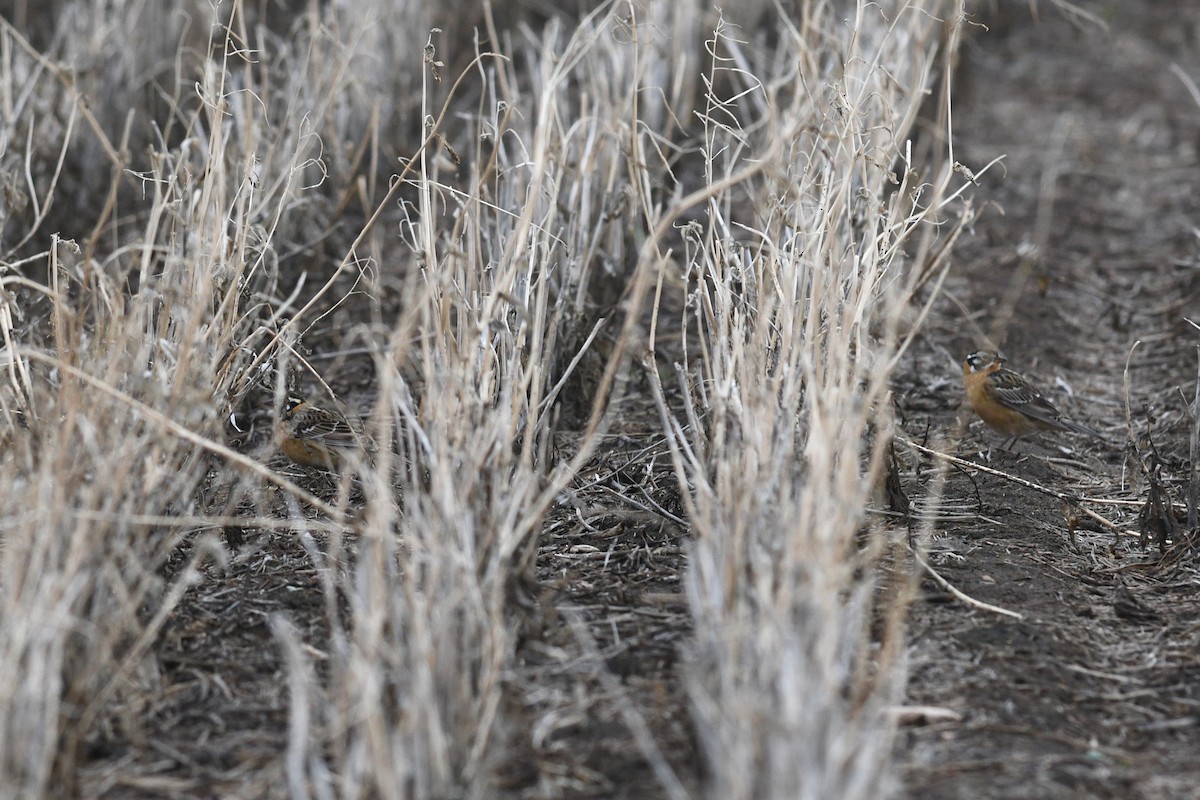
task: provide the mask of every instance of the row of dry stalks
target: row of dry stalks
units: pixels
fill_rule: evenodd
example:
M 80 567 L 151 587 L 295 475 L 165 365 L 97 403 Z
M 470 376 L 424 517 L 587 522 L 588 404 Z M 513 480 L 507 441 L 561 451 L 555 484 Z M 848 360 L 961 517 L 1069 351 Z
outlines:
M 89 741 L 135 737 L 114 709 L 155 681 L 155 642 L 187 590 L 198 591 L 230 556 L 218 529 L 246 508 L 207 499 L 218 482 L 266 526 L 285 527 L 306 542 L 322 582 L 330 638 L 310 642 L 282 615 L 272 625 L 290 674 L 290 748 L 280 756 L 289 794 L 299 797 L 495 797 L 495 775 L 525 732 L 506 717 L 506 679 L 514 667 L 516 603 L 545 514 L 610 424 L 612 401 L 643 370 L 658 402 L 694 537 L 686 586 L 695 629 L 685 683 L 714 798 L 881 797 L 892 730 L 885 712 L 904 679 L 900 642 L 906 582 L 876 568 L 896 547 L 889 529 L 866 516 L 890 434 L 888 382 L 916 295 L 936 279 L 965 217 L 945 147 L 946 105 L 932 89 L 953 56 L 961 7 L 950 0 L 845 4 L 816 1 L 743 10 L 739 28 L 698 2 L 604 2 L 576 22 L 508 10 L 500 30 L 490 6 L 386 0 L 308 5 L 293 15 L 245 3 L 63 0 L 48 14 L 22 2 L 0 26 L 1 333 L 0 594 L 0 797 L 48 797 L 76 786 Z M 370 351 L 376 378 L 367 424 L 380 449 L 322 498 L 229 441 L 228 415 L 257 390 L 277 408 L 302 344 L 331 328 Z M 579 407 L 580 451 L 557 460 L 551 437 L 567 400 Z M 586 348 L 603 353 L 590 397 L 563 398 Z M 914 156 L 917 110 L 931 100 L 941 114 Z M 682 797 L 684 781 L 660 768 L 664 792 Z M 338 314 L 343 299 L 362 313 Z

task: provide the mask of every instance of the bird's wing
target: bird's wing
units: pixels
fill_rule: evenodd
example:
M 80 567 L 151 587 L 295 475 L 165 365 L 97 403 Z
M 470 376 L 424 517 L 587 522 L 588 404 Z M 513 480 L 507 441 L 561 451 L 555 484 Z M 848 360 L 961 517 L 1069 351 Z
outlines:
M 326 444 L 337 447 L 358 447 L 358 437 L 354 430 L 347 421 L 338 415 L 319 409 L 310 408 L 296 424 L 296 435 L 302 438 L 319 439 Z
M 1061 419 L 1060 412 L 1047 400 L 1022 376 L 1010 370 L 1002 369 L 991 374 L 992 394 L 998 402 L 1029 417 L 1054 427 L 1067 429 Z

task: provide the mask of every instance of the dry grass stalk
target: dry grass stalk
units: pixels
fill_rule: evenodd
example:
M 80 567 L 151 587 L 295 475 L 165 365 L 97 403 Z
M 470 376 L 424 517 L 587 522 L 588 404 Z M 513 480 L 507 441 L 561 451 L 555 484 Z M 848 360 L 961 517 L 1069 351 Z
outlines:
M 919 281 L 936 272 L 957 229 L 943 219 L 954 210 L 946 176 L 920 183 L 902 148 L 932 71 L 941 2 L 895 6 L 889 19 L 867 4 L 845 25 L 823 3 L 809 3 L 776 48 L 753 53 L 718 35 L 721 63 L 698 96 L 699 4 L 667 4 L 604 4 L 570 31 L 557 21 L 500 35 L 493 19 L 480 19 L 504 54 L 462 58 L 464 30 L 445 35 L 461 52 L 441 63 L 433 4 L 402 3 L 406 24 L 394 25 L 395 2 L 313 5 L 281 27 L 241 1 L 216 7 L 180 0 L 175 3 L 72 3 L 56 39 L 1 26 L 2 180 L 0 462 L 0 670 L 21 677 L 0 694 L 0 796 L 44 796 L 71 788 L 91 741 L 139 741 L 138 710 L 158 675 L 152 644 L 206 560 L 225 561 L 217 539 L 181 558 L 197 527 L 285 515 L 320 575 L 331 639 L 310 643 L 283 617 L 273 621 L 290 678 L 291 746 L 281 769 L 294 796 L 491 797 L 515 727 L 505 708 L 519 613 L 543 516 L 604 429 L 628 374 L 626 353 L 650 340 L 642 307 L 656 279 L 665 280 L 667 241 L 681 217 L 703 207 L 709 226 L 687 229 L 693 305 L 682 368 L 696 390 L 681 426 L 659 390 L 698 537 L 688 586 L 698 631 L 689 688 L 719 797 L 864 796 L 884 771 L 903 593 L 872 582 L 892 543 L 878 530 L 865 551 L 853 546 L 889 434 L 886 394 L 901 314 Z M 225 442 L 227 415 L 256 390 L 281 395 L 280 363 L 304 358 L 297 336 L 315 337 L 363 289 L 372 295 L 358 332 L 374 357 L 379 392 L 367 424 L 380 449 L 337 483 L 334 502 Z M 703 176 L 673 175 L 695 102 L 704 102 Z M 153 11 L 179 48 L 133 48 L 116 33 Z M 553 428 L 569 420 L 583 444 L 569 462 L 555 463 Z M 871 614 L 885 620 L 884 652 L 872 658 Z M 392 169 L 387 142 L 412 157 Z M 79 230 L 80 246 L 46 233 Z M 649 728 L 630 721 L 646 753 Z M 881 613 L 878 592 L 898 600 Z M 347 521 L 351 495 L 364 506 Z M 228 502 L 209 502 L 215 484 Z
M 395 325 L 378 360 L 380 391 L 374 415 L 377 439 L 396 443 L 363 479 L 370 487 L 353 569 L 341 573 L 338 590 L 348 603 L 348 623 L 335 631 L 326 724 L 332 736 L 302 763 L 319 766 L 299 777 L 318 787 L 326 775 L 336 796 L 374 795 L 387 797 L 492 796 L 511 730 L 504 717 L 505 682 L 515 654 L 515 608 L 531 576 L 531 559 L 544 513 L 588 450 L 547 476 L 556 397 L 568 375 L 556 374 L 576 354 L 565 347 L 585 340 L 583 310 L 601 254 L 626 248 L 614 227 L 603 242 L 595 237 L 612 221 L 610 195 L 624 176 L 619 144 L 629 136 L 625 115 L 590 114 L 573 85 L 595 57 L 593 50 L 613 23 L 611 14 L 597 12 L 569 34 L 552 22 L 531 46 L 537 54 L 532 75 L 494 56 L 478 59 L 488 112 L 471 121 L 476 152 L 466 155 L 471 172 L 454 176 L 436 146 L 422 148 L 409 179 L 417 194 L 410 242 L 422 282 L 410 284 L 410 313 Z M 595 434 L 619 363 L 621 335 L 592 397 L 583 400 L 581 422 Z M 631 328 L 645 280 L 626 293 L 626 327 Z M 629 102 L 633 92 L 610 87 L 614 103 Z M 524 87 L 528 97 L 499 95 L 502 86 Z M 428 131 L 428 143 L 441 143 L 444 124 Z M 436 50 L 427 50 L 428 75 L 437 62 Z M 562 119 L 580 120 L 564 131 Z
M 137 62 L 154 49 L 124 47 L 113 26 L 138 29 L 124 14 L 143 22 L 138 5 L 74 4 L 59 21 L 63 34 L 51 59 L 7 23 L 1 31 L 6 58 L 2 172 L 6 194 L 0 269 L 4 370 L 0 515 L 5 520 L 0 551 L 0 666 L 17 677 L 0 698 L 0 796 L 54 796 L 71 790 L 88 744 L 113 737 L 140 740 L 136 713 L 157 680 L 156 662 L 146 655 L 185 590 L 199 580 L 199 564 L 225 555 L 217 540 L 189 537 L 197 546 L 185 569 L 177 566 L 186 535 L 211 521 L 194 513 L 215 453 L 231 452 L 221 444 L 223 410 L 263 332 L 255 323 L 277 276 L 270 241 L 288 216 L 314 167 L 300 119 L 282 131 L 270 130 L 252 93 L 255 77 L 233 52 L 234 28 L 206 46 L 229 55 L 224 63 L 181 49 L 177 73 L 165 72 L 169 110 L 157 134 L 111 115 L 119 106 L 142 108 L 130 70 L 154 73 L 160 65 Z M 45 248 L 43 230 L 77 230 L 81 243 L 52 236 Z M 182 75 L 187 59 L 199 60 L 200 81 Z M 70 75 L 61 64 L 94 66 Z M 93 108 L 84 96 L 114 99 Z
M 688 682 L 696 723 L 714 777 L 711 796 L 725 798 L 809 797 L 874 798 L 887 793 L 892 722 L 886 711 L 903 686 L 902 624 L 907 582 L 903 540 L 865 515 L 881 473 L 891 430 L 889 387 L 891 366 L 901 345 L 900 322 L 919 282 L 971 212 L 955 202 L 950 169 L 925 177 L 906 156 L 906 142 L 935 68 L 941 17 L 955 14 L 952 4 L 860 5 L 857 16 L 844 21 L 821 3 L 808 8 L 807 31 L 790 30 L 786 48 L 799 54 L 794 71 L 763 82 L 738 74 L 727 100 L 709 96 L 706 173 L 712 180 L 782 140 L 788 147 L 763 165 L 764 179 L 712 199 L 710 223 L 695 230 L 685 265 L 693 290 L 687 315 L 691 351 L 679 370 L 691 398 L 679 422 L 663 403 L 681 480 L 690 490 L 688 513 L 697 534 L 687 584 L 696 627 Z M 710 85 L 752 58 L 718 30 Z

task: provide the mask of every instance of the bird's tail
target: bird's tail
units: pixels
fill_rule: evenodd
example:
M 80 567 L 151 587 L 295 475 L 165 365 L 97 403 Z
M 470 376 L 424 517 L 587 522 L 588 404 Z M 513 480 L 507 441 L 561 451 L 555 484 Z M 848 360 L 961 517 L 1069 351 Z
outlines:
M 1071 431 L 1082 434 L 1088 435 L 1107 442 L 1111 441 L 1106 435 L 1090 427 L 1060 418 L 1057 422 L 1065 429 Z

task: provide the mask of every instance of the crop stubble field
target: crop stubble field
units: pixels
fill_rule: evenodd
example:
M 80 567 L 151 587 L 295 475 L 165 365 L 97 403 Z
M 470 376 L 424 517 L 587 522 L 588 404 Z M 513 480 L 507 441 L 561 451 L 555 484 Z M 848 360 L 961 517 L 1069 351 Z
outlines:
M 0 530 L 0 797 L 1194 797 L 1196 574 L 1186 518 L 1159 543 L 1140 506 L 1161 487 L 1168 505 L 1187 499 L 1197 333 L 1197 149 L 1200 13 L 1188 4 L 749 4 L 725 18 L 697 3 L 591 4 L 550 13 L 533 3 L 179 3 L 6 3 L 0 41 L 2 122 Z M 1050 434 L 1007 450 L 961 407 L 958 361 L 978 346 L 998 345 L 1072 417 L 1105 431 L 1111 443 Z M 278 421 L 293 393 L 344 414 L 370 445 L 334 470 L 296 465 L 278 452 Z

